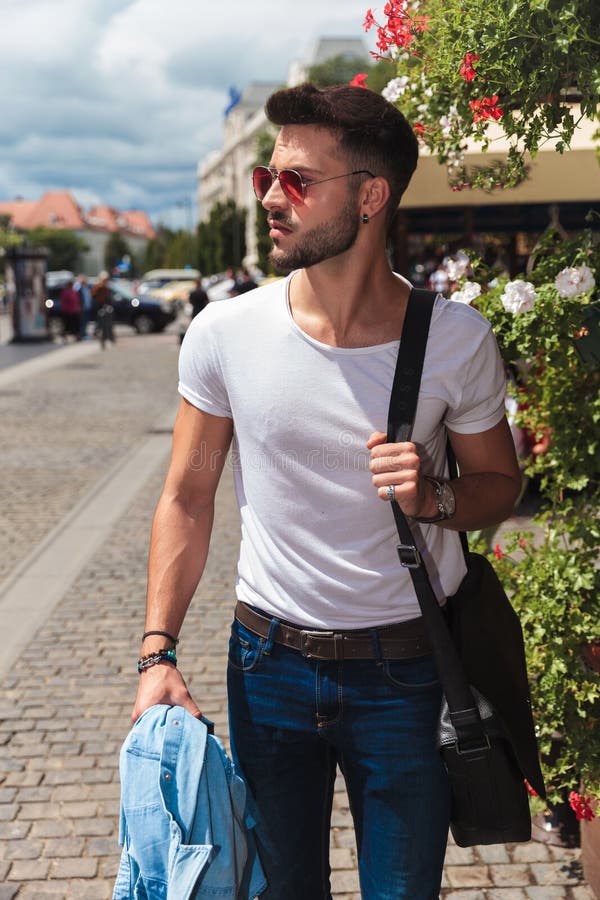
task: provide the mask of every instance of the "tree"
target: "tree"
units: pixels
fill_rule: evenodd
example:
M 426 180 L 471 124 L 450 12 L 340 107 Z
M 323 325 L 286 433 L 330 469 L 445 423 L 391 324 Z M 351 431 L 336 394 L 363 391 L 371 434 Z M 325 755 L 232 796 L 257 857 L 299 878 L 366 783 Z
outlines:
M 200 223 L 197 230 L 198 240 L 197 258 L 199 263 L 199 267 L 204 274 L 211 274 L 221 272 L 230 266 L 239 267 L 246 253 L 245 226 L 247 213 L 245 209 L 237 207 L 234 200 L 230 198 L 223 202 L 217 202 L 211 209 L 208 222 Z
M 371 67 L 371 63 L 364 56 L 339 54 L 321 63 L 315 64 L 308 69 L 308 81 L 320 88 L 340 84 L 347 84 L 358 72 L 367 72 Z
M 48 270 L 67 270 L 76 271 L 79 267 L 80 256 L 89 248 L 84 240 L 76 235 L 73 231 L 66 229 L 56 229 L 40 227 L 28 231 L 25 237 L 26 243 L 34 247 L 45 247 L 49 250 Z
M 543 144 L 552 139 L 559 154 L 567 150 L 581 117 L 598 120 L 600 93 L 600 43 L 598 39 L 597 0 L 531 0 L 522 3 L 511 0 L 424 0 L 419 4 L 404 0 L 390 0 L 385 9 L 387 20 L 379 24 L 369 9 L 364 25 L 366 30 L 377 29 L 377 48 L 383 57 L 396 59 L 396 74 L 382 93 L 392 102 L 397 102 L 430 152 L 447 165 L 452 186 L 457 190 L 474 186 L 489 190 L 516 185 L 526 177 L 528 156 L 534 157 Z M 505 136 L 509 145 L 506 159 L 468 171 L 463 158 L 467 139 L 473 139 L 485 152 L 496 135 Z
M 263 273 L 267 274 L 273 271 L 269 261 L 269 255 L 272 248 L 272 244 L 269 234 L 269 228 L 265 211 L 260 202 L 256 200 L 256 214 L 255 229 L 257 260 L 258 266 Z M 254 165 L 264 165 L 268 163 L 272 156 L 275 143 L 275 137 L 273 131 L 269 129 L 264 129 L 257 135 L 256 146 L 256 156 Z
M 107 240 L 104 251 L 104 264 L 109 273 L 122 261 L 125 256 L 132 258 L 132 253 L 129 245 L 125 238 L 118 232 L 113 232 Z

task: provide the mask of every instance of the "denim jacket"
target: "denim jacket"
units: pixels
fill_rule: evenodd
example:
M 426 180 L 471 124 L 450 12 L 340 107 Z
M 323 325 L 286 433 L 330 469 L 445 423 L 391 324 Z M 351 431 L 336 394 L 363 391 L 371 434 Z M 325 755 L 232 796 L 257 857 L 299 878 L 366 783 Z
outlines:
M 123 744 L 120 757 L 121 797 L 119 842 L 123 849 L 112 900 L 187 900 L 219 897 L 234 900 L 253 900 L 266 886 L 251 831 L 253 824 L 246 812 L 246 789 L 219 741 L 209 733 L 206 725 L 179 706 L 156 705 L 146 710 L 133 727 Z

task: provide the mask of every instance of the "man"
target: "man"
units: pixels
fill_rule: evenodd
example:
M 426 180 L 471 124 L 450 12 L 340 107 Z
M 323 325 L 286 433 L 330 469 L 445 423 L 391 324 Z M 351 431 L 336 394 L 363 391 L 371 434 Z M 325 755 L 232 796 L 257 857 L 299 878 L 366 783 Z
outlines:
M 203 288 L 201 279 L 196 279 L 194 283 L 194 288 L 190 291 L 188 299 L 192 307 L 192 318 L 193 318 L 206 307 L 209 301 L 208 295 Z
M 344 773 L 354 819 L 363 900 L 431 900 L 438 897 L 449 819 L 449 788 L 434 740 L 441 695 L 409 573 L 398 564 L 394 519 L 386 501 L 393 495 L 427 542 L 429 571 L 442 599 L 456 591 L 465 571 L 457 530 L 482 528 L 510 514 L 521 479 L 505 417 L 502 365 L 488 323 L 471 308 L 438 298 L 433 314 L 413 443 L 387 444 L 385 432 L 391 385 L 410 285 L 391 271 L 386 254 L 386 232 L 417 162 L 417 142 L 405 118 L 378 94 L 346 85 L 320 90 L 304 85 L 275 93 L 265 107 L 270 120 L 281 127 L 269 166 L 254 170 L 254 188 L 268 215 L 273 263 L 290 277 L 245 295 L 234 304 L 213 304 L 191 324 L 181 352 L 180 378 L 181 405 L 175 429 L 172 463 L 154 521 L 150 559 L 146 629 L 142 655 L 160 659 L 142 672 L 133 719 L 155 702 L 181 704 L 198 716 L 199 710 L 176 667 L 163 656 L 178 633 L 207 558 L 215 492 L 235 427 L 234 474 L 243 527 L 228 671 L 231 747 L 256 801 L 258 848 L 269 884 L 268 900 L 323 900 L 330 897 L 328 852 L 331 805 L 336 766 Z M 460 466 L 461 477 L 446 485 L 445 436 L 447 430 Z

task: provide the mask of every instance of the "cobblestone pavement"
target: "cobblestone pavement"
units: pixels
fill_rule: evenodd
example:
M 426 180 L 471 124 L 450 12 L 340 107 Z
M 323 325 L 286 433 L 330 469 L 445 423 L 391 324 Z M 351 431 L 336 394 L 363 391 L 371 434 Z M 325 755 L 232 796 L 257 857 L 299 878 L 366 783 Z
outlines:
M 165 456 L 96 555 L 89 561 L 3 682 L 0 703 L 0 900 L 32 898 L 110 898 L 117 865 L 118 750 L 129 727 L 129 714 L 136 686 L 135 659 L 142 624 L 146 558 L 151 515 L 164 477 Z M 176 339 L 168 336 L 123 340 L 113 352 L 94 355 L 76 369 L 68 364 L 18 385 L 19 394 L 1 397 L 0 444 L 6 451 L 0 483 L 7 574 L 29 548 L 63 517 L 86 489 L 135 444 L 173 404 Z M 181 665 L 194 694 L 222 737 L 227 733 L 224 678 L 227 635 L 232 603 L 238 523 L 231 482 L 226 471 L 220 488 L 209 564 L 183 628 L 180 649 Z M 533 843 L 463 850 L 449 846 L 442 895 L 445 900 L 590 900 L 593 896 L 581 879 L 578 852 Z M 344 788 L 340 782 L 335 796 L 332 837 L 333 884 L 335 900 L 359 900 L 354 841 Z

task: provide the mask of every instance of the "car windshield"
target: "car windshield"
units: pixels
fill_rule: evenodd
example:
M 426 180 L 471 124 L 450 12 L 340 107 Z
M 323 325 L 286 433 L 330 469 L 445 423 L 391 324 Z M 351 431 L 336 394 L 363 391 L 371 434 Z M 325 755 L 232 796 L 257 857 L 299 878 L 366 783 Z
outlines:
M 110 283 L 110 288 L 115 295 L 124 299 L 130 300 L 137 296 L 130 288 L 122 284 L 118 284 Z

